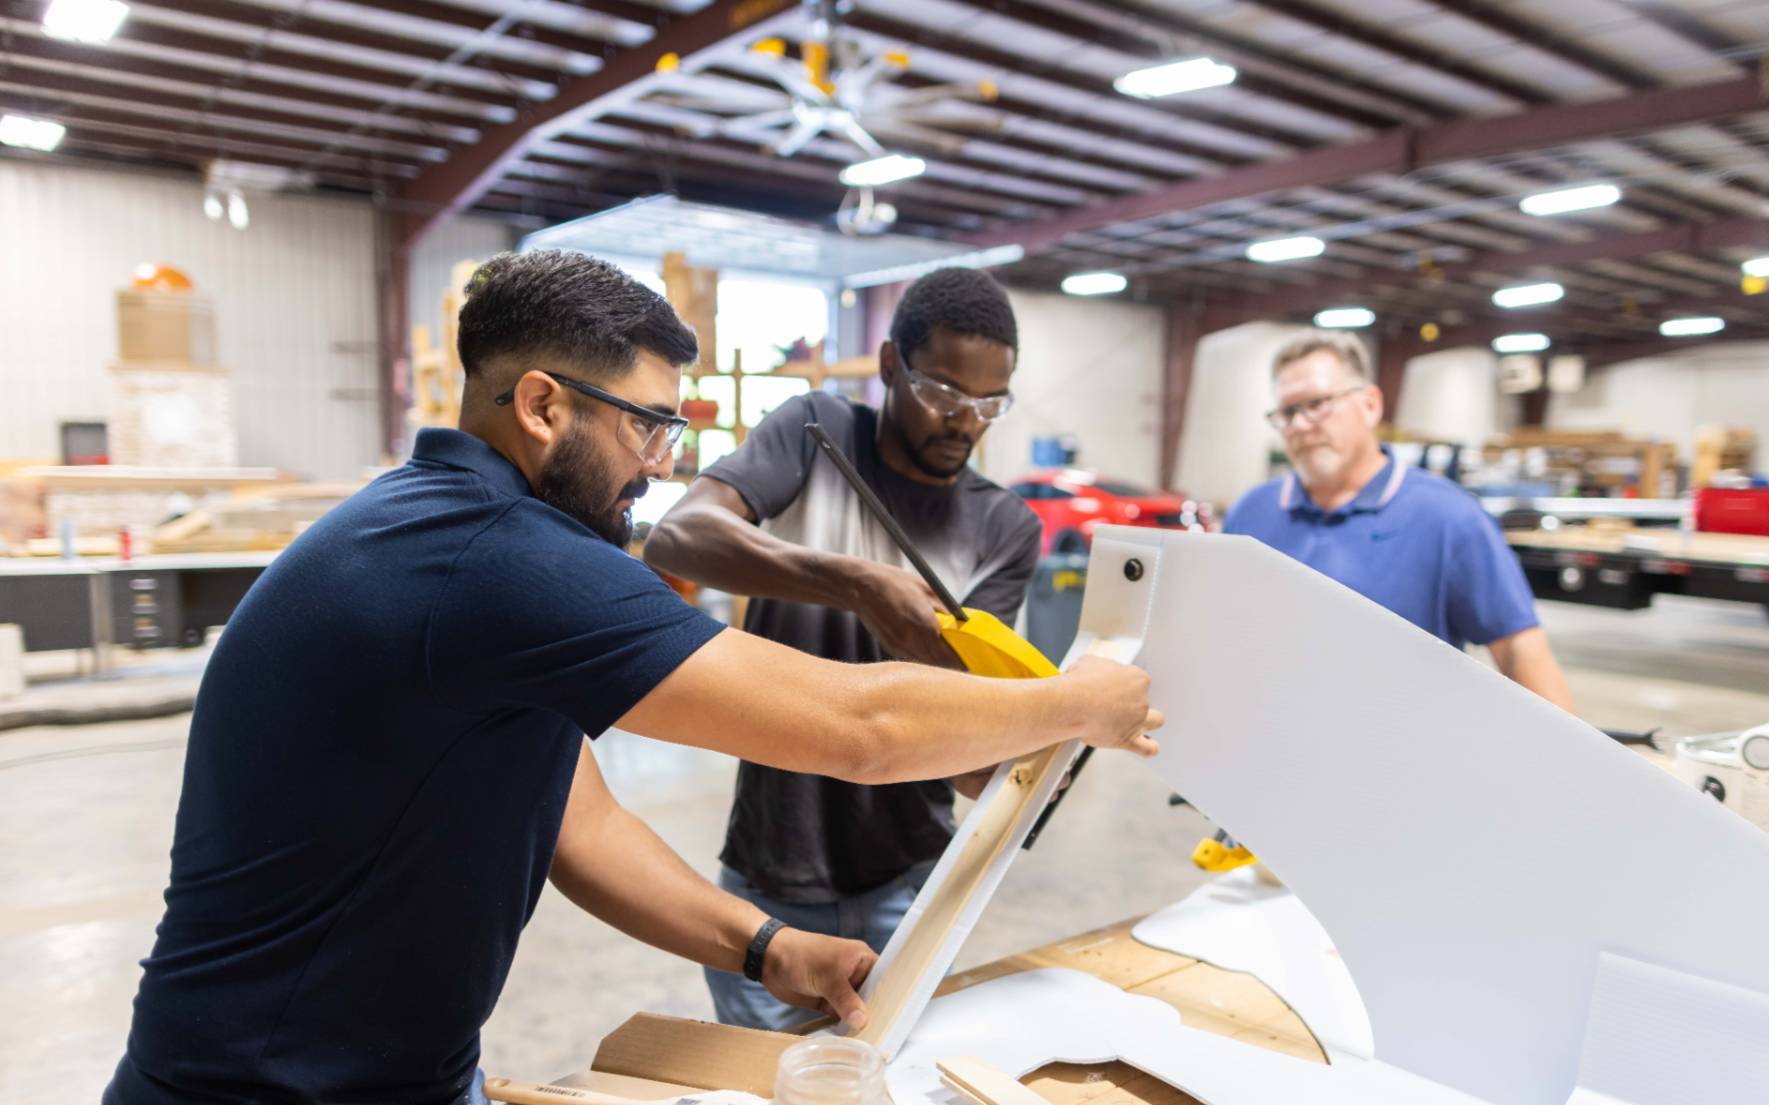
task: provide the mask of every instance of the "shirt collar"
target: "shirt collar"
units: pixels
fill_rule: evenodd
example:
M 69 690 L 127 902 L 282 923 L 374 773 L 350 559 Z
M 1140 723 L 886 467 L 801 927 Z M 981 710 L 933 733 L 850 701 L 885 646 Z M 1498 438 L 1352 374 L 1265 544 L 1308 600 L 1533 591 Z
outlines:
M 526 479 L 514 465 L 488 443 L 474 435 L 453 428 L 427 427 L 419 430 L 414 442 L 412 461 L 438 464 L 475 473 L 495 487 L 513 496 L 528 496 L 531 492 Z
M 1400 465 L 1387 445 L 1379 446 L 1387 461 L 1383 468 L 1362 488 L 1352 501 L 1333 513 L 1343 514 L 1380 512 L 1393 500 L 1403 483 L 1407 470 L 1406 466 Z M 1307 494 L 1300 484 L 1294 472 L 1287 474 L 1280 490 L 1280 507 L 1291 512 L 1311 512 L 1317 515 L 1325 514 Z

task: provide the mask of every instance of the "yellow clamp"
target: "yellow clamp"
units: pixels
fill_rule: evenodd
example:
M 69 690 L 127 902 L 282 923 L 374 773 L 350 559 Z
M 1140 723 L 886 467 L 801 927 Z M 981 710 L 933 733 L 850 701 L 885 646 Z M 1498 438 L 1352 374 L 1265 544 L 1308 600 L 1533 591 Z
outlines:
M 1257 862 L 1257 857 L 1245 847 L 1237 844 L 1231 848 L 1220 838 L 1205 838 L 1197 845 L 1192 858 L 1194 865 L 1203 870 L 1211 872 L 1225 872 Z
M 1034 646 L 988 612 L 965 608 L 968 621 L 960 623 L 946 611 L 937 612 L 942 637 L 971 673 L 998 678 L 1042 678 L 1060 675 L 1058 668 Z

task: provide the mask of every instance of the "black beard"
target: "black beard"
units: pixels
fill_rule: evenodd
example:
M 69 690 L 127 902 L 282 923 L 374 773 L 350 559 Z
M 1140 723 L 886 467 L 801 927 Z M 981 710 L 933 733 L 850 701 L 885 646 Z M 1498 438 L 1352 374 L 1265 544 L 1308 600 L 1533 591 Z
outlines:
M 959 474 L 967 466 L 972 446 L 967 449 L 965 455 L 955 463 L 943 466 L 930 459 L 926 454 L 935 445 L 947 440 L 966 440 L 939 438 L 930 438 L 920 449 L 908 450 L 913 463 L 922 471 L 931 476 L 942 479 L 949 479 Z
M 643 479 L 617 490 L 609 490 L 615 479 L 608 466 L 591 446 L 588 433 L 575 424 L 561 439 L 543 466 L 532 490 L 538 499 L 573 518 L 610 543 L 624 549 L 631 539 L 633 527 L 630 510 L 616 511 L 615 504 L 622 498 L 636 499 L 645 495 L 648 485 Z

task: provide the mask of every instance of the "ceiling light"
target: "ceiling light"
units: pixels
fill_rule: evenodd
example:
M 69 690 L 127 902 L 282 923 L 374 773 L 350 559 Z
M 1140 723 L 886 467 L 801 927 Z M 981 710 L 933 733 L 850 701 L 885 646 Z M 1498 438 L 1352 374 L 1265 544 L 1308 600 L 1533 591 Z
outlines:
M 243 195 L 239 191 L 235 190 L 229 193 L 226 201 L 227 217 L 230 224 L 237 230 L 246 230 L 249 225 L 249 211 Z
M 1743 273 L 1748 276 L 1769 278 L 1769 256 L 1763 256 L 1746 261 L 1741 266 Z
M 1725 320 L 1719 317 L 1703 316 L 1671 319 L 1666 320 L 1660 324 L 1659 331 L 1662 336 L 1671 337 L 1698 336 L 1719 332 L 1725 328 Z
M 1013 243 L 983 250 L 935 258 L 930 260 L 856 273 L 842 278 L 842 284 L 848 289 L 876 286 L 881 284 L 911 281 L 937 269 L 951 267 L 984 268 L 1017 262 L 1024 258 L 1025 250 L 1019 243 Z
M 1550 216 L 1612 205 L 1619 201 L 1622 191 L 1612 184 L 1596 184 L 1562 189 L 1530 195 L 1521 200 L 1519 206 L 1524 213 L 1535 216 Z
M 207 191 L 204 197 L 203 208 L 205 214 L 208 219 L 217 221 L 224 217 L 225 212 L 223 202 L 219 194 L 213 191 Z
M 1128 283 L 1126 276 L 1116 272 L 1104 271 L 1074 274 L 1062 279 L 1061 289 L 1064 293 L 1081 296 L 1113 294 L 1124 290 Z
M 128 14 L 128 5 L 120 0 L 53 0 L 45 12 L 42 21 L 42 30 L 51 38 L 90 44 L 102 44 L 113 38 Z
M 1501 289 L 1493 293 L 1492 302 L 1499 307 L 1516 308 L 1545 304 L 1560 300 L 1564 295 L 1564 287 L 1558 283 L 1547 282 L 1535 284 L 1516 286 Z
M 842 183 L 850 187 L 877 187 L 921 175 L 926 170 L 926 162 L 921 158 L 897 154 L 887 154 L 879 157 L 849 165 L 841 171 L 839 178 Z
M 1550 340 L 1546 335 L 1539 333 L 1517 333 L 1500 336 L 1492 341 L 1493 351 L 1504 354 L 1539 352 L 1548 348 Z
M 1317 256 L 1324 251 L 1325 243 L 1320 238 L 1304 236 L 1254 242 L 1247 246 L 1246 255 L 1249 259 L 1260 262 L 1271 263 Z
M 1370 326 L 1375 320 L 1374 312 L 1364 307 L 1343 307 L 1322 310 L 1314 316 L 1314 323 L 1317 327 L 1330 329 L 1339 328 L 1362 328 Z
M 19 115 L 8 114 L 0 117 L 0 143 L 9 146 L 46 152 L 56 149 L 65 134 L 66 128 L 60 123 Z
M 1206 57 L 1197 57 L 1134 70 L 1115 79 L 1114 88 L 1122 94 L 1143 99 L 1163 97 L 1232 83 L 1238 74 L 1235 68 Z

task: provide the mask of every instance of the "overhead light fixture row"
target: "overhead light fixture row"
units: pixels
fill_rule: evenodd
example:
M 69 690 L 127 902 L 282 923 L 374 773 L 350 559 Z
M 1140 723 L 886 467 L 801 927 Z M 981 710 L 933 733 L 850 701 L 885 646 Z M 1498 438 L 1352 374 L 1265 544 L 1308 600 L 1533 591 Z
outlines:
M 1123 74 L 1114 80 L 1114 88 L 1124 95 L 1144 99 L 1159 98 L 1232 83 L 1238 74 L 1235 68 L 1206 57 L 1196 57 L 1139 69 Z
M 1518 308 L 1541 305 L 1558 301 L 1564 297 L 1564 289 L 1562 285 L 1552 282 L 1515 286 L 1501 289 L 1492 293 L 1492 302 L 1499 307 L 1508 308 Z
M 1741 266 L 1744 275 L 1763 278 L 1769 278 L 1769 256 L 1764 256 L 1745 261 Z
M 88 44 L 102 44 L 110 41 L 121 27 L 129 12 L 128 5 L 120 0 L 52 0 L 45 12 L 41 24 L 44 34 L 51 38 Z
M 1713 316 L 1700 316 L 1669 319 L 1660 324 L 1659 331 L 1662 336 L 1671 337 L 1700 336 L 1719 332 L 1725 328 L 1725 319 Z
M 1621 197 L 1621 190 L 1613 184 L 1596 184 L 1561 189 L 1529 195 L 1521 200 L 1519 206 L 1524 213 L 1534 216 L 1550 216 L 1614 205 Z
M 1513 354 L 1539 352 L 1549 348 L 1550 340 L 1547 335 L 1539 333 L 1514 333 L 1500 336 L 1492 341 L 1494 351 L 1503 354 Z
M 1375 313 L 1369 309 L 1361 307 L 1342 307 L 1322 310 L 1315 315 L 1313 321 L 1316 326 L 1325 329 L 1352 329 L 1369 327 L 1375 320 Z
M 1324 252 L 1325 242 L 1320 238 L 1309 236 L 1300 236 L 1250 243 L 1246 249 L 1246 257 L 1254 261 L 1265 263 L 1273 263 L 1317 256 Z
M 7 114 L 0 117 L 0 144 L 17 148 L 48 152 L 56 150 L 65 135 L 66 129 L 61 123 L 21 115 Z
M 1067 294 L 1081 296 L 1114 294 L 1125 290 L 1129 282 L 1123 274 L 1109 271 L 1093 272 L 1073 274 L 1063 279 L 1060 289 Z
M 921 175 L 926 169 L 926 163 L 922 158 L 899 154 L 886 154 L 879 157 L 848 165 L 839 175 L 841 183 L 850 187 L 878 187 Z

